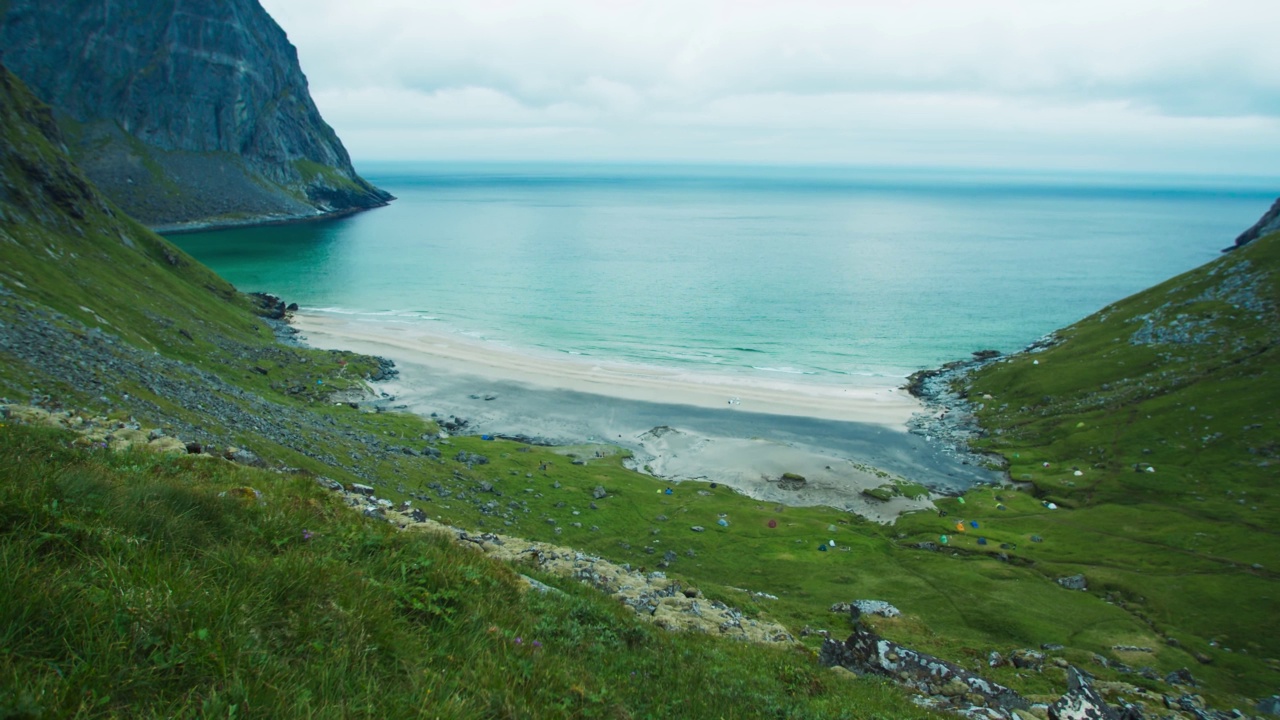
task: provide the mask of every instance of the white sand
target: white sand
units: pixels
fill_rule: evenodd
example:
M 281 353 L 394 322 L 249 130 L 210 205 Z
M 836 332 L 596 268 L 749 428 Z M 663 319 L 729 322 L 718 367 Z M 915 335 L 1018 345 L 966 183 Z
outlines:
M 760 500 L 795 506 L 824 505 L 845 509 L 879 522 L 891 522 L 902 512 L 933 507 L 929 501 L 897 498 L 885 503 L 862 496 L 862 490 L 885 484 L 884 472 L 932 487 L 963 487 L 986 476 L 982 470 L 961 466 L 937 451 L 923 438 L 907 433 L 905 423 L 922 406 L 906 392 L 888 385 L 841 385 L 683 372 L 671 369 L 600 362 L 588 357 L 514 350 L 494 343 L 438 333 L 420 324 L 377 322 L 305 312 L 294 315 L 293 322 L 308 345 L 385 356 L 395 361 L 402 374 L 377 388 L 396 397 L 387 404 L 423 415 L 466 417 L 471 432 L 546 438 L 561 444 L 606 443 L 623 446 L 634 452 L 634 466 L 672 482 L 699 480 L 721 483 Z M 782 488 L 777 481 L 783 472 L 802 474 L 808 481 L 801 489 Z
M 906 432 L 905 422 L 922 406 L 905 391 L 888 385 L 842 385 L 690 373 L 671 369 L 601 362 L 573 355 L 556 356 L 509 349 L 497 344 L 437 333 L 420 324 L 373 322 L 302 312 L 295 315 L 292 322 L 314 347 L 351 350 L 384 356 L 441 371 L 523 383 L 545 389 L 568 390 L 630 400 L 874 424 Z

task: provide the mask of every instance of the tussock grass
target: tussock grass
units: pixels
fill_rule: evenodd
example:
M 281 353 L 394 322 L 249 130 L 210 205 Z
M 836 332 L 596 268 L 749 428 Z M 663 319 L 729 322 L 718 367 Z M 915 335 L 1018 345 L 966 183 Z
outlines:
M 0 717 L 928 717 L 895 689 L 873 680 L 846 681 L 819 667 L 808 651 L 758 647 L 701 636 L 677 636 L 641 622 L 599 593 L 552 576 L 539 576 L 564 590 L 548 595 L 526 590 L 513 570 L 434 536 L 406 533 L 358 516 L 306 479 L 241 468 L 224 462 L 72 448 L 67 434 L 8 425 L 0 433 L 0 634 Z M 262 494 L 236 493 L 247 486 Z

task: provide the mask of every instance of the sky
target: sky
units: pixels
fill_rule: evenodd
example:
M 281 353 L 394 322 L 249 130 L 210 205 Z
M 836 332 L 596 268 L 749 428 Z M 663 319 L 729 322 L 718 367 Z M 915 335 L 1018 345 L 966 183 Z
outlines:
M 315 101 L 357 162 L 386 160 L 818 164 L 888 167 L 939 167 L 1280 177 L 1280 3 L 1275 0 L 844 0 L 539 0 L 532 2 L 489 0 L 260 0 L 296 46 Z

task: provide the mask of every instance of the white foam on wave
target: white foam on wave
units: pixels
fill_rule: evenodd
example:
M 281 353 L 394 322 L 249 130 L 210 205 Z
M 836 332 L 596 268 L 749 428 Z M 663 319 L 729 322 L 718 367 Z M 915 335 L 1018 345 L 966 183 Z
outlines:
M 761 371 L 801 375 L 817 375 L 818 373 L 814 371 L 810 371 L 789 367 L 781 367 L 751 366 L 753 369 Z
M 388 317 L 407 318 L 417 321 L 434 321 L 440 319 L 435 316 L 425 314 L 418 311 L 402 310 L 383 310 L 379 311 L 367 310 L 360 310 L 342 307 L 332 306 L 328 307 L 305 308 L 309 312 L 323 314 L 375 318 L 384 318 Z

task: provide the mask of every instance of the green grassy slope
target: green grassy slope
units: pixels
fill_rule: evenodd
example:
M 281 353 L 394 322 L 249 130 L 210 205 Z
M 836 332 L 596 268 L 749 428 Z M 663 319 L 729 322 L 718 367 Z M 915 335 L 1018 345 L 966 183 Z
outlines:
M 1197 671 L 1260 692 L 1280 682 L 1280 536 L 1280 505 L 1275 494 L 1280 447 L 1280 376 L 1276 375 L 1280 317 L 1280 235 L 1270 235 L 1188 273 L 1112 305 L 1058 333 L 1053 347 L 990 364 L 968 379 L 967 392 L 989 434 L 975 444 L 1008 458 L 1011 478 L 1031 485 L 1035 502 L 1021 494 L 1000 511 L 991 491 L 969 494 L 965 507 L 946 505 L 984 523 L 989 541 L 1015 543 L 1014 558 L 1032 561 L 1049 577 L 1084 572 L 1093 591 L 1145 621 L 1160 643 L 1172 642 L 1208 663 Z M 988 551 L 967 536 L 955 539 L 965 549 Z M 910 526 L 922 534 L 929 524 L 918 518 Z M 1033 533 L 1044 538 L 1042 543 L 1027 542 Z
M 69 448 L 69 433 L 12 426 L 0 429 L 0 464 L 10 469 L 0 487 L 0 717 L 678 717 L 807 718 L 931 717 L 883 682 L 846 680 L 816 666 L 809 654 L 782 647 L 767 648 L 660 630 L 575 582 L 520 567 L 561 590 L 557 594 L 528 591 L 513 570 L 430 535 L 403 533 L 360 517 L 306 478 L 288 478 L 219 461 Z M 226 491 L 246 486 L 264 489 L 261 499 L 246 500 Z

